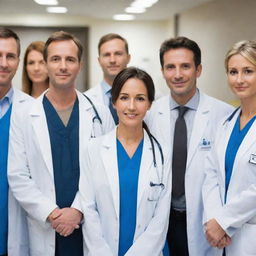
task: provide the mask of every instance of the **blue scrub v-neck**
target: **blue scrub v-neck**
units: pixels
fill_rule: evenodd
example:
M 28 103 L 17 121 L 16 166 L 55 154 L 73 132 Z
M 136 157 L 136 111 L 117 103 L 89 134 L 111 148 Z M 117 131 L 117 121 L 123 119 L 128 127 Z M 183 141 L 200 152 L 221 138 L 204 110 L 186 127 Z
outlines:
M 236 157 L 236 155 L 241 144 L 252 125 L 256 118 L 256 116 L 250 119 L 250 121 L 244 126 L 242 130 L 240 130 L 240 116 L 238 116 L 230 137 L 229 140 L 226 151 L 225 158 L 225 201 L 226 203 L 226 198 L 229 185 L 232 174 L 234 162 Z
M 117 150 L 118 166 L 119 180 L 120 202 L 120 212 L 119 241 L 119 245 L 118 256 L 124 256 L 128 249 L 132 246 L 133 242 L 136 225 L 137 200 L 138 180 L 142 154 L 143 146 L 143 141 L 142 139 L 133 156 L 130 158 L 122 145 L 117 138 Z

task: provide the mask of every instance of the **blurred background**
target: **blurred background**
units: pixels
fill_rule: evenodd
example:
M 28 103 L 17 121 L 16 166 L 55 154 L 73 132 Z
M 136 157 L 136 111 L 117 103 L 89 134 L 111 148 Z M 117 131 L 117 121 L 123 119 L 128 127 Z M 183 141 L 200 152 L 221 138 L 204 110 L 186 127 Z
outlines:
M 98 55 L 97 46 L 100 37 L 108 32 L 118 33 L 127 39 L 131 56 L 130 64 L 145 69 L 153 78 L 158 91 L 164 94 L 168 93 L 168 89 L 162 77 L 158 53 L 160 45 L 165 39 L 176 36 L 186 36 L 196 41 L 202 50 L 202 57 L 203 71 L 198 83 L 199 88 L 210 95 L 229 102 L 236 101 L 233 95 L 228 89 L 224 67 L 224 58 L 227 51 L 235 42 L 245 39 L 256 39 L 256 21 L 255 17 L 256 5 L 256 0 L 121 0 L 0 0 L 0 26 L 6 26 L 17 32 L 21 40 L 21 60 L 19 69 L 13 81 L 13 86 L 21 88 L 21 73 L 24 50 L 31 41 L 38 40 L 46 40 L 53 31 L 64 30 L 72 33 L 79 37 L 85 48 L 83 59 L 84 67 L 77 81 L 77 88 L 82 91 L 99 83 L 102 79 L 102 73 L 97 60 Z M 114 16 L 118 14 L 124 14 L 127 16 Z

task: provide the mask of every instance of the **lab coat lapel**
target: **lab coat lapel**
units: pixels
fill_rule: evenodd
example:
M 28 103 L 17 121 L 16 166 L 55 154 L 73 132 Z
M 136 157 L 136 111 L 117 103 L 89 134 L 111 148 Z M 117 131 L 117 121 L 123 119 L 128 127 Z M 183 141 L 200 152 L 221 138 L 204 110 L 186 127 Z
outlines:
M 31 119 L 33 128 L 37 139 L 38 140 L 40 149 L 44 160 L 46 164 L 47 168 L 53 178 L 53 169 L 52 156 L 51 149 L 50 140 L 47 122 L 42 102 L 44 95 L 43 93 L 33 104 L 29 115 Z
M 226 149 L 233 129 L 238 116 L 239 114 L 240 116 L 240 111 L 237 111 L 237 112 L 230 121 L 226 120 L 224 121 L 220 130 L 218 133 L 219 135 L 217 139 L 217 140 L 219 140 L 214 143 L 218 145 L 218 148 L 215 149 L 218 156 L 218 159 L 220 159 L 220 168 L 223 182 L 224 182 L 225 185 L 225 159 Z
M 24 93 L 17 89 L 13 88 L 14 93 L 13 96 L 13 105 L 15 105 L 23 102 L 27 100 L 33 100 L 33 98 Z
M 171 147 L 173 139 L 171 136 L 171 127 L 170 129 L 171 124 L 170 115 L 171 117 L 170 108 L 170 96 L 166 96 L 164 101 L 162 105 L 159 108 L 158 113 L 158 117 L 156 120 L 157 124 L 156 124 L 160 134 L 155 137 L 160 139 L 161 138 L 165 138 L 165 142 L 171 146 L 169 147 Z M 154 133 L 153 135 L 155 135 Z
M 112 194 L 115 209 L 117 217 L 119 218 L 119 181 L 118 168 L 117 155 L 116 134 L 116 129 L 115 129 L 109 134 L 110 135 L 105 137 L 103 141 L 102 146 L 100 153 L 103 160 L 103 164 L 105 168 L 104 168 L 106 173 Z
M 144 141 L 142 154 L 140 168 L 138 186 L 137 199 L 137 203 L 138 209 L 143 196 L 145 189 L 149 187 L 150 180 L 149 176 L 151 175 L 151 171 L 150 170 L 153 166 L 153 161 L 152 148 L 149 137 L 148 136 L 145 130 L 144 131 Z
M 104 104 L 104 102 L 102 88 L 101 84 L 99 84 L 93 88 L 91 94 L 93 96 L 91 96 L 94 100 L 96 102 L 101 103 L 99 104 Z
M 85 151 L 86 146 L 88 141 L 90 140 L 93 127 L 92 120 L 91 116 L 89 112 L 91 108 L 91 106 L 87 99 L 79 92 L 77 90 L 77 95 L 79 103 L 79 154 L 80 164 L 84 156 L 83 154 Z
M 198 148 L 199 143 L 203 140 L 202 134 L 203 135 L 208 123 L 210 114 L 210 110 L 207 103 L 205 101 L 204 95 L 200 93 L 200 100 L 198 108 L 196 112 L 193 124 L 193 127 L 188 148 L 187 166 L 187 170 L 188 169 L 192 159 Z
M 241 144 L 237 153 L 237 159 L 241 159 L 246 153 L 248 156 L 248 162 L 250 159 L 250 157 L 252 153 L 256 153 L 256 152 L 251 152 L 251 147 L 254 146 L 255 148 L 255 142 L 256 134 L 255 136 L 256 128 L 256 121 L 254 121 L 254 122 L 249 130 Z
M 91 138 L 93 126 L 92 120 L 92 116 L 90 112 L 90 111 L 92 108 L 91 104 L 88 101 L 80 92 L 76 91 L 79 102 L 79 137 L 80 151 L 83 152 L 81 149 L 81 145 L 87 144 L 86 142 Z

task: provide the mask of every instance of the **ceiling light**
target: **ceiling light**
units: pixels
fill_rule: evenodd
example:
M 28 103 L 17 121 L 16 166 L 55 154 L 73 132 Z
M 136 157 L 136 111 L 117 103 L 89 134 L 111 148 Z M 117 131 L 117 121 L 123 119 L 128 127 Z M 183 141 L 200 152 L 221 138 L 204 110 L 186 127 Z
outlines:
M 124 14 L 117 14 L 113 16 L 113 19 L 116 20 L 120 20 L 124 21 L 133 20 L 135 19 L 134 15 Z
M 58 5 L 58 1 L 56 0 L 34 0 L 37 4 L 42 5 Z
M 46 8 L 47 12 L 52 13 L 67 13 L 67 8 L 65 7 L 48 7 Z
M 143 13 L 147 10 L 145 8 L 141 7 L 127 7 L 125 10 L 125 12 L 130 13 Z
M 139 7 L 148 8 L 152 6 L 154 4 L 158 2 L 158 0 L 136 0 L 130 4 L 132 5 L 130 6 L 135 7 Z

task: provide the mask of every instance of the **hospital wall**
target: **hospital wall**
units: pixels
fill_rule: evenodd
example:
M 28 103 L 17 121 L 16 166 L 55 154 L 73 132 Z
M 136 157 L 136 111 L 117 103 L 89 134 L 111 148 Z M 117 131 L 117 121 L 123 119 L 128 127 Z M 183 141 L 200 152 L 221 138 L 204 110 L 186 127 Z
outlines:
M 203 70 L 201 78 L 199 80 L 199 86 L 203 91 L 220 99 L 233 102 L 235 99 L 229 88 L 228 88 L 224 66 L 224 61 L 225 55 L 228 50 L 235 42 L 246 39 L 256 39 L 256 21 L 255 17 L 256 5 L 256 0 L 216 0 L 189 10 L 180 14 L 179 34 L 190 37 L 191 38 L 198 42 L 202 50 L 202 56 Z
M 3 15 L 1 18 L 1 25 L 26 26 L 39 26 L 49 27 L 54 26 L 67 27 L 71 26 L 88 27 L 89 31 L 88 39 L 89 43 L 88 53 L 89 53 L 88 59 L 89 63 L 84 63 L 84 65 L 89 65 L 89 87 L 94 86 L 102 80 L 102 72 L 97 61 L 98 54 L 97 45 L 100 37 L 105 34 L 111 32 L 120 34 L 126 38 L 129 44 L 131 59 L 130 65 L 134 65 L 142 68 L 151 74 L 158 90 L 163 94 L 168 92 L 162 77 L 159 61 L 158 53 L 161 42 L 167 38 L 173 36 L 172 25 L 171 26 L 172 20 L 164 21 L 143 21 L 123 22 L 119 22 L 104 20 L 96 20 L 77 16 L 51 15 L 46 16 L 42 15 L 31 16 L 15 15 L 15 18 L 8 17 Z M 20 84 L 21 78 L 21 74 L 22 60 L 19 69 L 14 79 L 13 84 L 16 85 Z M 27 45 L 22 45 L 22 52 L 23 52 Z M 22 40 L 22 33 L 19 34 Z M 23 57 L 21 53 L 21 61 Z
M 224 57 L 226 52 L 233 43 L 243 39 L 256 39 L 256 21 L 255 16 L 256 4 L 256 0 L 216 0 L 183 12 L 179 14 L 178 34 L 187 36 L 197 41 L 202 50 L 202 56 L 203 70 L 201 78 L 199 80 L 199 86 L 202 90 L 211 95 L 220 99 L 231 102 L 235 99 L 227 85 L 224 67 Z M 128 41 L 132 58 L 130 64 L 143 68 L 151 74 L 159 91 L 163 94 L 168 92 L 167 88 L 161 74 L 158 53 L 161 42 L 167 38 L 174 36 L 174 22 L 172 17 L 166 21 L 141 21 L 119 22 L 104 20 L 96 20 L 78 16 L 60 15 L 37 15 L 33 16 L 29 15 L 1 15 L 1 25 L 41 26 L 45 27 L 50 26 L 72 26 L 89 27 L 88 63 L 84 65 L 89 65 L 88 76 L 89 86 L 93 86 L 102 80 L 102 73 L 97 61 L 97 44 L 100 37 L 104 34 L 111 32 L 119 33 L 125 37 Z M 19 71 L 14 81 L 15 85 L 20 84 L 21 71 L 21 65 Z

